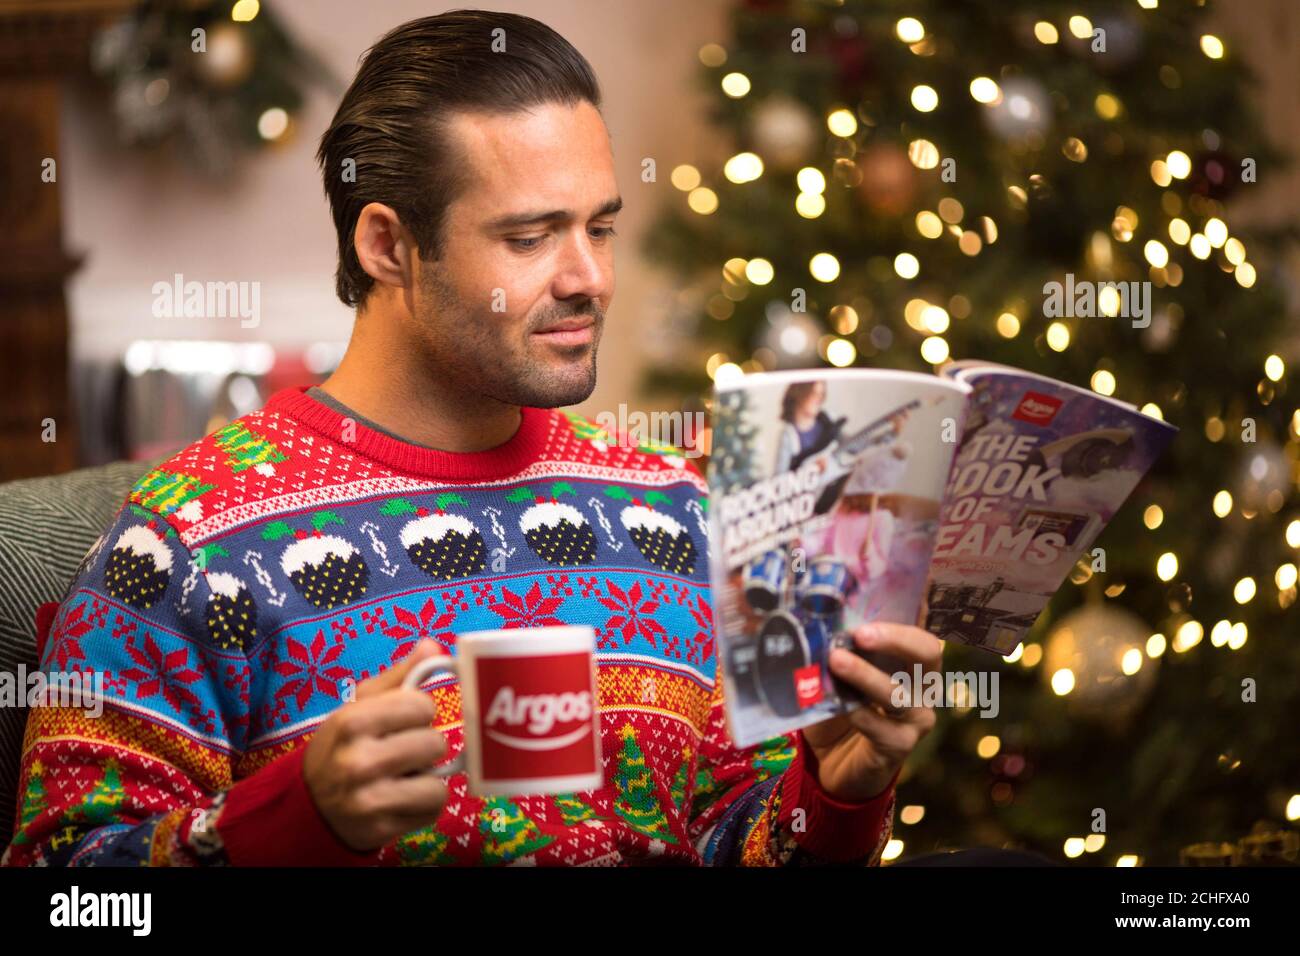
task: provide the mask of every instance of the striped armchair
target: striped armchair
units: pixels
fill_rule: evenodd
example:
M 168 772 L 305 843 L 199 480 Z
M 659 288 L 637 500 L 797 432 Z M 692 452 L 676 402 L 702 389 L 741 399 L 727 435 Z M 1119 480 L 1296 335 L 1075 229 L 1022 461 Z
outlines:
M 125 461 L 54 476 L 0 483 L 0 671 L 16 676 L 20 663 L 30 672 L 37 667 L 36 614 L 42 603 L 61 601 L 84 555 L 113 520 L 135 482 L 155 463 Z M 11 840 L 15 817 L 17 781 L 27 711 L 25 707 L 0 707 L 0 850 Z

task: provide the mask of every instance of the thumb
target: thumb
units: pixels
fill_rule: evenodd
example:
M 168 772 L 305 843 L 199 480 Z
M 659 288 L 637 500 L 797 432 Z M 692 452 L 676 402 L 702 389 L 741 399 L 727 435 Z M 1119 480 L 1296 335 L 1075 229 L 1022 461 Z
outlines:
M 399 688 L 414 666 L 421 660 L 444 655 L 441 645 L 434 641 L 426 638 L 419 641 L 413 650 L 397 664 L 382 672 L 378 675 L 362 682 L 357 686 L 356 693 L 357 700 Z

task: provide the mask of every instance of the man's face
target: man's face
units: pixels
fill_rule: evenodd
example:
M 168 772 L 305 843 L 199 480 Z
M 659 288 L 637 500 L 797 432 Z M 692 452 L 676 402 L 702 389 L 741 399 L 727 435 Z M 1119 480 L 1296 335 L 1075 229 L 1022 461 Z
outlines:
M 466 391 L 513 405 L 556 407 L 583 402 L 595 387 L 597 347 L 615 284 L 612 229 L 619 201 L 608 134 L 596 107 L 584 102 L 572 107 L 552 103 L 511 115 L 455 114 L 449 134 L 458 137 L 467 155 L 471 184 L 447 210 L 442 259 L 421 262 L 413 310 L 440 377 L 451 377 Z

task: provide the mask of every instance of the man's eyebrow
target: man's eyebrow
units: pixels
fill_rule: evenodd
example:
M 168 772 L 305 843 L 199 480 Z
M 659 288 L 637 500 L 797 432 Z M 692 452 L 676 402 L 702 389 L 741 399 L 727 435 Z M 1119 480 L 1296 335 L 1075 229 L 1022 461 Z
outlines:
M 551 222 L 569 222 L 574 218 L 569 210 L 550 210 L 512 214 L 496 218 L 486 223 L 486 229 L 493 231 Z M 617 213 L 624 206 L 621 196 L 605 201 L 594 213 L 591 218 L 597 218 Z

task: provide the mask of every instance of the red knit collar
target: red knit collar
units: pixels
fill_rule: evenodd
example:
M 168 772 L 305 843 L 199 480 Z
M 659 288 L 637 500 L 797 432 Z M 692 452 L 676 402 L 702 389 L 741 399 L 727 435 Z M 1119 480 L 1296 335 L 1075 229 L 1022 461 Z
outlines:
M 513 437 L 493 448 L 478 452 L 457 453 L 428 448 L 395 439 L 355 421 L 355 441 L 341 441 L 344 415 L 306 394 L 309 385 L 297 385 L 277 391 L 267 401 L 263 411 L 284 415 L 358 454 L 401 472 L 420 477 L 455 480 L 489 480 L 506 478 L 519 472 L 540 458 L 550 433 L 553 411 L 544 408 L 521 407 L 521 424 Z

